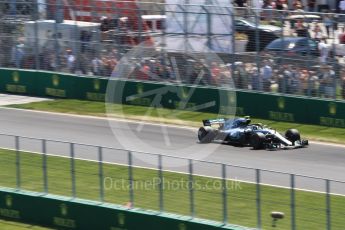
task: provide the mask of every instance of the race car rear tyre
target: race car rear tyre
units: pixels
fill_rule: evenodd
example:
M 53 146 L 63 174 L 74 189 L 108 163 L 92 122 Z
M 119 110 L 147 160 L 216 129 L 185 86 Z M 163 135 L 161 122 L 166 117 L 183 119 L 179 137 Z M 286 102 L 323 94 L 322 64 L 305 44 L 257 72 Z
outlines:
M 250 144 L 255 150 L 264 148 L 265 135 L 264 134 L 259 132 L 260 133 L 254 133 L 250 138 Z
M 215 132 L 211 127 L 207 127 L 207 126 L 205 127 L 200 127 L 198 131 L 198 138 L 201 143 L 209 143 L 213 141 L 215 137 Z
M 292 142 L 293 145 L 295 142 L 300 140 L 300 134 L 298 130 L 294 129 L 290 129 L 286 131 L 285 136 L 288 140 Z

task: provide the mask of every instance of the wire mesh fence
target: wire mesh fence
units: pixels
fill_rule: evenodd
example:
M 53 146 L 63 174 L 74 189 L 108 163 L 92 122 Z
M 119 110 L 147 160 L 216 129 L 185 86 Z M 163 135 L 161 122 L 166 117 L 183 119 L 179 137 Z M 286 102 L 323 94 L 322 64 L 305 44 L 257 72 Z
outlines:
M 128 208 L 142 208 L 148 210 L 185 215 L 193 217 L 213 220 L 260 229 L 270 229 L 273 225 L 283 229 L 342 229 L 344 225 L 345 203 L 344 193 L 345 182 L 327 179 L 232 165 L 222 163 L 188 159 L 187 158 L 148 153 L 98 146 L 1 134 L 0 139 L 15 144 L 0 149 L 0 186 L 45 193 L 123 205 Z M 284 220 L 273 220 L 270 215 L 273 211 L 284 213 Z M 169 163 L 175 162 L 174 167 Z
M 69 1 L 49 0 L 45 4 L 34 1 L 8 1 L 0 0 L 0 46 L 3 51 L 0 55 L 0 66 L 5 67 L 46 70 L 84 75 L 110 77 L 122 58 L 127 57 L 129 50 L 139 46 L 141 51 L 130 57 L 135 66 L 128 77 L 143 80 L 222 86 L 232 80 L 238 89 L 272 92 L 339 99 L 344 99 L 345 80 L 343 68 L 345 50 L 344 15 L 331 12 L 321 13 L 297 10 L 293 11 L 263 8 L 239 8 L 224 1 L 211 1 L 198 4 L 185 4 L 175 1 L 165 1 L 167 3 L 123 1 Z M 216 54 L 221 60 L 206 60 L 210 52 Z M 205 69 L 203 79 L 196 81 L 199 69 Z

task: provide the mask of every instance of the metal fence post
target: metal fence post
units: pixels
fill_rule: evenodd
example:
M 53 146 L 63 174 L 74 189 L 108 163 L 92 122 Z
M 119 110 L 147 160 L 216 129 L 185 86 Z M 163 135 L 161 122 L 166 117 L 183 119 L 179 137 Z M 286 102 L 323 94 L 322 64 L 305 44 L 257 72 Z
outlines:
M 296 229 L 295 214 L 295 176 L 294 174 L 290 174 L 290 201 L 291 217 L 291 229 L 294 230 Z
M 21 188 L 21 170 L 20 166 L 21 168 L 20 161 L 20 149 L 19 136 L 15 136 L 15 141 L 16 157 L 16 188 L 19 189 Z
M 261 186 L 260 188 L 261 178 L 260 169 L 256 169 L 256 199 L 257 217 L 257 229 L 261 229 L 262 225 L 261 218 Z
M 142 13 L 140 7 L 137 11 L 137 16 L 139 20 L 138 26 L 139 34 L 138 32 L 139 37 L 138 35 L 139 39 L 139 43 L 143 42 L 146 37 L 143 37 L 143 31 L 144 27 L 143 26 Z
M 223 208 L 223 223 L 226 224 L 228 223 L 228 215 L 227 198 L 227 182 L 226 177 L 227 179 L 226 165 L 224 164 L 222 164 L 222 190 Z
M 38 70 L 40 69 L 41 65 L 39 58 L 39 43 L 38 38 L 39 40 L 38 31 L 38 26 L 37 22 L 39 19 L 39 5 L 38 1 L 35 1 L 34 6 L 34 36 L 35 42 L 34 47 L 35 65 L 35 69 Z
M 193 160 L 191 159 L 189 159 L 189 181 L 188 186 L 189 190 L 190 204 L 190 212 L 192 217 L 196 216 L 195 215 L 194 198 L 194 189 L 193 182 Z
M 188 21 L 189 13 L 190 12 L 186 11 L 186 5 L 183 5 L 183 8 L 182 5 L 178 5 L 178 6 L 183 12 L 183 24 L 184 40 L 184 55 L 186 55 L 188 51 L 189 45 L 189 41 L 188 36 L 189 38 Z M 185 3 L 186 4 L 190 4 L 189 1 L 190 0 L 186 0 Z
M 235 68 L 234 70 L 234 68 L 236 60 L 236 45 L 235 47 L 236 38 L 235 40 L 236 32 L 235 16 L 235 11 L 232 7 L 231 22 L 232 20 L 232 35 L 231 40 L 232 48 L 231 46 L 232 51 L 231 58 L 231 76 L 234 77 Z
M 331 228 L 331 208 L 330 191 L 330 180 L 328 179 L 326 179 L 326 210 L 327 226 L 327 230 L 330 230 Z
M 75 198 L 76 196 L 76 191 L 75 174 L 75 164 L 74 160 L 75 156 L 74 151 L 74 143 L 70 143 L 70 163 L 71 171 L 72 187 L 72 197 Z
M 133 182 L 133 173 L 132 169 L 133 171 L 132 164 L 132 153 L 130 150 L 128 153 L 128 169 L 129 185 L 129 195 L 131 206 L 132 208 L 134 204 L 134 199 Z
M 210 13 L 205 6 L 201 6 L 202 9 L 206 12 L 207 28 L 207 45 L 208 49 L 212 50 L 213 46 L 212 48 L 212 42 L 211 38 L 212 34 L 212 15 L 210 15 Z M 207 2 L 206 4 L 208 4 Z
M 42 155 L 43 153 L 42 164 L 43 175 L 44 185 L 44 192 L 47 193 L 48 193 L 48 185 L 47 168 L 47 157 L 46 144 L 46 140 L 44 139 L 42 139 Z
M 100 201 L 103 202 L 104 202 L 104 191 L 103 182 L 104 178 L 103 169 L 103 156 L 102 147 L 99 146 L 98 149 L 98 157 L 99 173 L 99 183 L 100 189 L 99 193 L 100 191 L 99 197 L 100 195 Z
M 54 55 L 56 59 L 56 71 L 62 72 L 60 60 L 59 56 L 60 48 L 57 35 L 58 33 L 58 23 L 54 23 L 54 30 L 53 34 L 56 36 L 53 36 L 54 40 L 55 49 L 54 50 Z M 59 13 L 55 12 L 55 20 L 58 15 L 58 14 Z M 57 10 L 59 6 L 57 4 L 55 7 L 56 11 Z M 73 43 L 74 45 L 74 42 Z
M 332 62 L 333 71 L 335 72 L 333 77 L 333 81 L 334 93 L 333 92 L 332 98 L 335 99 L 337 98 L 337 77 L 336 77 L 338 70 L 337 60 L 335 55 L 336 53 L 336 49 L 335 45 L 336 43 L 334 33 L 334 28 L 332 28 L 333 34 L 333 39 L 332 50 L 333 54 L 331 58 Z M 333 23 L 335 23 L 334 21 Z
M 258 31 L 259 25 L 259 19 L 260 21 L 259 17 L 261 17 L 257 14 L 255 14 L 255 28 L 256 26 L 255 33 L 255 51 L 256 53 L 255 57 L 256 57 L 255 59 L 258 70 L 260 70 L 260 54 L 259 56 L 260 50 L 260 44 L 259 29 Z
M 158 155 L 158 168 L 159 184 L 159 208 L 162 213 L 164 210 L 164 198 L 163 194 L 164 190 L 163 188 L 164 182 L 162 166 L 162 155 Z

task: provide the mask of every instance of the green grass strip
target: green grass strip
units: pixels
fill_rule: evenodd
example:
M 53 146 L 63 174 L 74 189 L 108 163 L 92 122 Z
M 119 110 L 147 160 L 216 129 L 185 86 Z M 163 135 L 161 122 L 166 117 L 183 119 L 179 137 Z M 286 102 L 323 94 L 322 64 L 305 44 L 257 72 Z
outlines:
M 229 223 L 255 228 L 257 221 L 256 206 L 256 185 L 249 183 L 227 180 L 227 195 L 228 217 Z M 290 205 L 290 189 L 261 185 L 262 229 L 291 229 Z M 196 217 L 204 218 L 218 221 L 222 221 L 223 207 L 221 180 L 207 177 L 194 176 L 195 196 L 195 207 Z M 322 230 L 326 228 L 326 194 L 296 190 L 296 221 L 297 229 L 318 229 Z M 164 183 L 163 184 L 164 210 L 168 212 L 189 215 L 190 208 L 188 184 L 188 175 L 181 173 L 163 172 Z M 151 169 L 133 168 L 134 190 L 134 206 L 146 209 L 159 210 L 159 200 L 158 171 Z M 103 163 L 104 173 L 104 197 L 106 202 L 125 205 L 129 202 L 128 167 L 114 164 Z M 99 185 L 98 162 L 82 160 L 75 160 L 76 192 L 78 198 L 94 200 L 99 200 Z M 71 196 L 71 186 L 70 159 L 61 157 L 47 155 L 47 168 L 49 193 L 58 195 Z M 42 155 L 20 151 L 22 189 L 43 192 L 43 182 Z M 16 187 L 16 156 L 15 151 L 0 149 L 0 186 L 7 187 Z M 332 229 L 344 229 L 345 223 L 345 196 L 331 195 L 331 213 Z M 270 211 L 280 211 L 285 213 L 285 218 L 277 223 L 278 228 L 273 228 L 270 215 Z
M 43 227 L 35 225 L 28 224 L 16 222 L 5 220 L 0 219 L 0 229 L 3 230 L 29 230 L 27 229 L 34 230 L 48 230 L 53 228 L 51 228 Z
M 198 127 L 201 125 L 201 119 L 214 118 L 216 114 L 198 112 L 182 111 L 158 108 L 153 109 L 148 113 L 149 107 L 126 105 L 111 104 L 111 113 L 107 113 L 106 104 L 102 102 L 97 102 L 63 99 L 58 100 L 39 102 L 17 105 L 12 105 L 8 107 L 34 110 L 47 111 L 73 114 L 97 116 L 106 117 L 104 116 L 119 117 L 129 119 L 146 120 L 154 122 L 160 122 L 164 123 Z M 296 128 L 300 131 L 302 136 L 311 140 L 339 143 L 345 143 L 345 129 L 341 128 L 328 127 L 315 125 L 309 125 L 268 120 L 252 118 L 253 122 L 260 122 L 277 129 L 278 131 L 283 132 L 290 128 Z

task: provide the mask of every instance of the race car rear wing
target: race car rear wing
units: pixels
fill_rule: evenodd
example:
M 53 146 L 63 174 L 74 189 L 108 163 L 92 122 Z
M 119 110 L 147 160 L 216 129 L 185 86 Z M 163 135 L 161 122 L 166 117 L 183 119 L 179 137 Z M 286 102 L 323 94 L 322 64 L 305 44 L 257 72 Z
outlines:
M 202 121 L 204 126 L 210 126 L 216 124 L 224 124 L 227 119 L 223 118 L 218 118 L 220 119 L 207 119 Z

